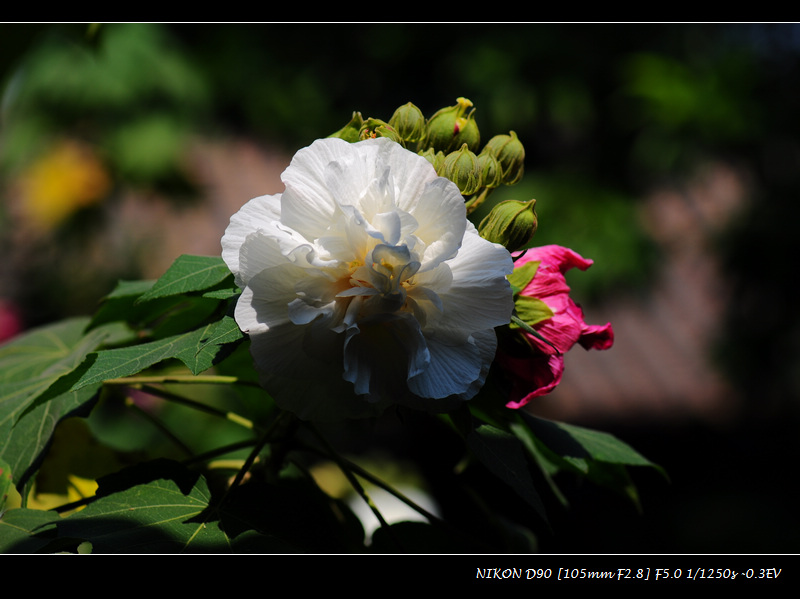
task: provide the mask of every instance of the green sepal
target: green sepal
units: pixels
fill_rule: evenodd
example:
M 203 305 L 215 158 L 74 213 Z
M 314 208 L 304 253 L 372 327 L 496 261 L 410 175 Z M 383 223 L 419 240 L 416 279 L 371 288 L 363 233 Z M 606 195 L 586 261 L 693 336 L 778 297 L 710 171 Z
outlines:
M 509 275 L 507 277 L 515 297 L 531 282 L 537 273 L 540 261 L 530 261 L 521 266 L 514 268 L 513 272 Z
M 546 320 L 552 318 L 554 314 L 551 308 L 544 302 L 537 298 L 526 296 L 520 296 L 515 299 L 515 311 L 517 316 L 529 326 L 533 326 L 538 323 Z

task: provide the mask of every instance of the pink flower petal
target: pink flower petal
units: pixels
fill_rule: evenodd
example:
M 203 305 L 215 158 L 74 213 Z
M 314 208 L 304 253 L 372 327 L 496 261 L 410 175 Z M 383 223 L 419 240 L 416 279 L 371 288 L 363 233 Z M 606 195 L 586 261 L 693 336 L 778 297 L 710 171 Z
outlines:
M 524 406 L 532 399 L 549 393 L 560 383 L 564 368 L 563 355 L 577 343 L 586 349 L 608 350 L 613 344 L 614 336 L 611 324 L 601 325 L 586 325 L 582 310 L 569 296 L 570 291 L 563 274 L 572 268 L 586 269 L 593 264 L 592 260 L 585 259 L 571 249 L 555 245 L 548 245 L 528 250 L 515 261 L 515 268 L 534 260 L 540 262 L 535 276 L 519 295 L 540 299 L 552 310 L 553 316 L 532 326 L 549 344 L 528 333 L 523 333 L 530 347 L 528 355 L 510 355 L 501 348 L 498 352 L 497 363 L 510 375 L 512 382 L 512 392 L 507 407 L 516 408 Z

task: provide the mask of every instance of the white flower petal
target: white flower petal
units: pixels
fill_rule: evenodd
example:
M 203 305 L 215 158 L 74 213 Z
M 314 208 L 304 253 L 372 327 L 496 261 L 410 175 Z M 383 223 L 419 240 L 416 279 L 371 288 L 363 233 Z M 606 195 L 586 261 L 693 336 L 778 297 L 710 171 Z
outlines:
M 483 240 L 467 220 L 463 199 L 454 183 L 437 175 L 428 161 L 388 139 L 380 138 L 352 144 L 336 139 L 319 140 L 298 152 L 282 176 L 287 190 L 279 196 L 266 196 L 250 201 L 232 218 L 223 240 L 223 256 L 244 290 L 234 313 L 241 328 L 251 336 L 251 349 L 263 383 L 278 404 L 306 418 L 376 414 L 391 402 L 440 411 L 473 396 L 483 384 L 497 348 L 493 327 L 508 323 L 513 306 L 511 290 L 506 278 L 514 266 L 506 249 Z
M 441 399 L 466 392 L 470 386 L 480 375 L 483 364 L 481 353 L 474 343 L 469 342 L 452 345 L 435 338 L 427 337 L 427 346 L 430 353 L 430 365 L 423 371 L 408 380 L 409 389 L 418 396 L 436 399 Z
M 239 263 L 239 255 L 240 249 L 247 236 L 269 223 L 276 222 L 280 219 L 280 195 L 268 195 L 255 198 L 246 203 L 238 212 L 233 215 L 221 241 L 222 249 L 222 257 L 232 272 L 238 275 L 240 270 Z
M 344 348 L 344 378 L 354 384 L 356 393 L 367 396 L 371 400 L 376 401 L 388 396 L 398 400 L 406 392 L 406 381 L 424 371 L 429 366 L 430 356 L 426 342 L 415 319 L 408 314 L 400 313 L 365 319 L 347 330 Z
M 509 253 L 501 246 L 488 242 L 479 236 L 471 224 L 456 258 L 447 262 L 452 274 L 452 283 L 447 290 L 438 292 L 441 300 L 448 308 L 436 322 L 436 327 L 449 330 L 473 332 L 493 328 L 508 323 L 513 306 L 513 299 L 506 276 L 513 271 L 513 263 Z

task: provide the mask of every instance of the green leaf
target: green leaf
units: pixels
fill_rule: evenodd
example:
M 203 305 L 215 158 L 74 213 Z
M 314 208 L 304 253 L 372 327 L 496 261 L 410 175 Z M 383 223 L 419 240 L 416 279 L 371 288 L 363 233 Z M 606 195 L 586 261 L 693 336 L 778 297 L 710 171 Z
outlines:
M 219 321 L 213 322 L 191 331 L 134 346 L 98 351 L 94 360 L 73 385 L 72 390 L 78 390 L 88 385 L 100 383 L 106 380 L 119 378 L 136 374 L 149 367 L 171 358 L 179 359 L 196 375 L 208 369 L 225 355 L 224 346 L 238 341 L 244 337 L 232 317 L 225 316 Z
M 557 454 L 565 457 L 588 458 L 603 462 L 634 466 L 646 466 L 660 469 L 660 467 L 648 460 L 627 444 L 608 433 L 536 417 L 524 411 L 517 412 L 533 433 Z
M 92 399 L 99 387 L 88 385 L 80 391 L 71 389 L 60 382 L 79 370 L 86 357 L 99 346 L 106 337 L 108 331 L 102 328 L 83 334 L 89 319 L 79 318 L 61 322 L 34 330 L 0 347 L 0 459 L 6 461 L 14 474 L 17 486 L 27 481 L 31 474 L 30 468 L 37 463 L 48 444 L 58 422 Z
M 511 286 L 515 296 L 521 292 L 534 278 L 540 264 L 540 261 L 530 261 L 519 267 L 515 268 L 511 274 L 507 278 Z
M 467 445 L 473 453 L 489 470 L 515 490 L 545 521 L 547 520 L 544 506 L 538 493 L 535 488 L 522 445 L 516 437 L 496 427 L 486 424 L 479 426 L 466 437 Z
M 627 444 L 608 433 L 539 418 L 520 410 L 519 414 L 521 421 L 525 423 L 530 440 L 535 446 L 531 453 L 550 476 L 560 469 L 574 472 L 586 477 L 593 482 L 606 487 L 629 498 L 638 506 L 638 494 L 626 470 L 627 466 L 644 466 L 654 468 L 666 477 L 664 470 L 641 455 Z M 524 434 L 522 430 L 512 428 L 518 437 Z
M 56 523 L 61 519 L 57 512 L 20 508 L 10 510 L 0 515 L 0 554 L 14 554 L 19 553 L 30 554 L 47 548 L 55 537 Z
M 138 301 L 143 302 L 153 299 L 200 291 L 207 290 L 221 283 L 226 279 L 233 276 L 221 257 L 197 256 L 183 254 L 178 257 L 166 272 L 155 283 L 152 288 L 142 294 Z
M 13 489 L 12 474 L 10 466 L 4 461 L 0 459 L 0 515 L 5 511 L 9 495 Z
M 213 498 L 205 478 L 176 462 L 161 459 L 131 467 L 98 480 L 97 499 L 82 510 L 58 521 L 58 537 L 91 543 L 94 553 L 213 553 L 254 552 L 295 553 L 299 552 L 342 553 L 350 549 L 363 551 L 363 530 L 343 502 L 332 499 L 311 481 L 283 480 L 277 484 L 267 483 L 260 476 L 234 489 L 222 506 Z M 358 524 L 358 530 L 352 531 L 352 523 Z
M 217 521 L 208 519 L 204 515 L 209 506 L 211 495 L 204 478 L 198 477 L 188 486 L 189 478 L 185 475 L 171 478 L 160 478 L 101 496 L 85 508 L 58 522 L 58 536 L 84 540 L 92 544 L 94 553 L 168 553 L 229 552 L 230 540 Z
M 153 318 L 154 311 L 151 305 L 144 309 L 134 305 L 136 300 L 153 286 L 154 280 L 142 280 L 140 281 L 119 281 L 113 291 L 103 298 L 98 309 L 95 313 L 89 326 L 91 328 L 108 322 L 121 321 L 136 323 L 147 318 Z
M 221 320 L 210 324 L 199 331 L 195 345 L 187 347 L 176 355 L 195 375 L 199 374 L 214 365 L 227 354 L 226 347 L 241 340 L 244 336 L 233 318 L 225 315 Z

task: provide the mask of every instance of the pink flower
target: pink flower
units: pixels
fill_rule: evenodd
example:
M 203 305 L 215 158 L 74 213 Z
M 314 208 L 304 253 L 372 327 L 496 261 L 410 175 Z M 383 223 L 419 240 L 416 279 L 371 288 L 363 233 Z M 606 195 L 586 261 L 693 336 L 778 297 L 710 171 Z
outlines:
M 571 249 L 555 245 L 528 249 L 515 263 L 515 270 L 531 262 L 540 262 L 533 277 L 520 292 L 517 298 L 518 309 L 529 298 L 540 301 L 552 312 L 552 316 L 545 312 L 545 318 L 530 325 L 546 342 L 529 333 L 520 330 L 528 344 L 523 348 L 506 343 L 498 352 L 497 361 L 510 375 L 512 380 L 511 399 L 506 405 L 510 408 L 520 408 L 536 397 L 542 396 L 550 392 L 560 383 L 564 369 L 563 355 L 577 343 L 587 349 L 607 349 L 612 346 L 614 337 L 610 322 L 603 326 L 590 326 L 585 323 L 582 310 L 569 296 L 569 288 L 564 277 L 565 272 L 574 267 L 585 270 L 594 263 L 585 259 Z

